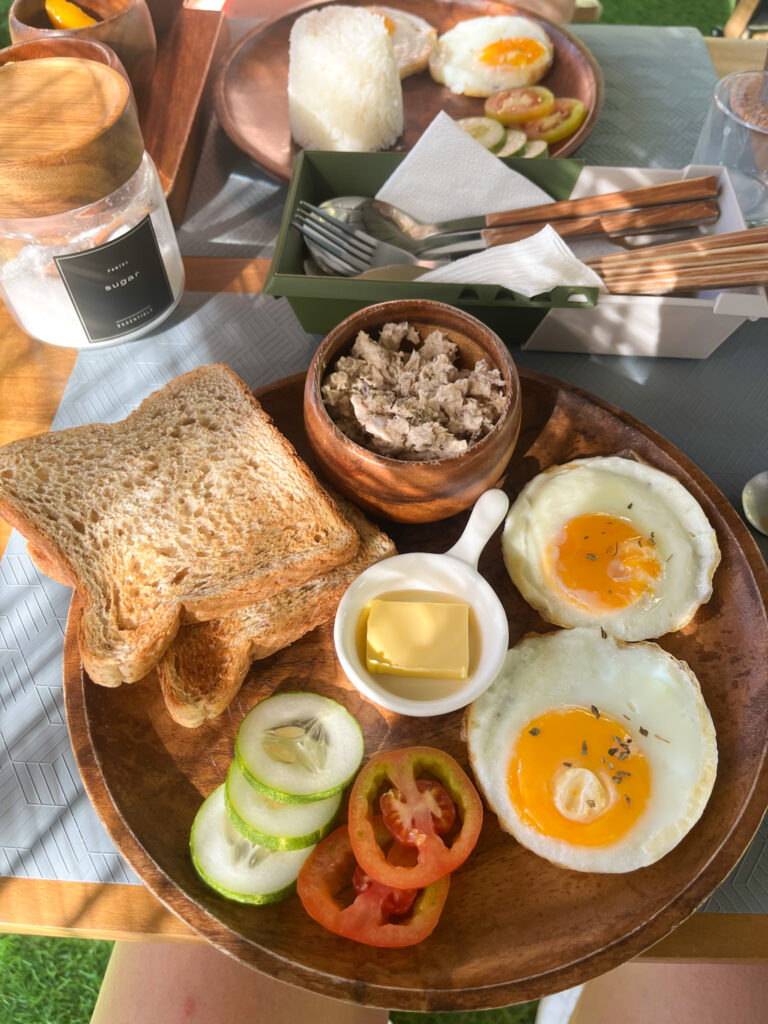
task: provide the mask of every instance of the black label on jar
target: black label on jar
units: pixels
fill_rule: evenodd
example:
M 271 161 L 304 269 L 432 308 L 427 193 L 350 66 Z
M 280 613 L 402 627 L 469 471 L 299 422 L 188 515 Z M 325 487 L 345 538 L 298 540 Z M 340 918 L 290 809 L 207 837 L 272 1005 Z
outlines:
M 53 257 L 88 339 L 92 343 L 110 340 L 135 331 L 157 319 L 173 302 L 173 296 L 151 221 L 148 214 L 139 224 L 118 238 L 86 251 Z

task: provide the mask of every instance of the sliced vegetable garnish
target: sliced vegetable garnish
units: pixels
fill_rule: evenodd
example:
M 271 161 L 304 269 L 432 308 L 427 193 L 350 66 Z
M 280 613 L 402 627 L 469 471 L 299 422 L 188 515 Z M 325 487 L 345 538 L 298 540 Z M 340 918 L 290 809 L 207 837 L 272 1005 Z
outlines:
M 493 152 L 497 150 L 504 144 L 506 135 L 503 126 L 497 121 L 487 117 L 468 117 L 461 119 L 457 122 L 460 127 L 487 149 Z
M 354 783 L 349 802 L 349 834 L 355 857 L 363 870 L 378 881 L 396 888 L 421 888 L 448 874 L 462 864 L 475 846 L 482 824 L 482 804 L 473 784 L 455 760 L 443 751 L 428 747 L 412 747 L 378 755 L 366 764 Z M 381 805 L 385 823 L 391 826 L 393 835 L 407 837 L 404 841 L 415 848 L 418 860 L 411 867 L 393 864 L 377 838 L 375 823 Z M 445 792 L 455 806 L 456 821 L 446 828 L 445 803 L 440 791 Z
M 520 124 L 550 114 L 555 104 L 555 96 L 547 87 L 537 86 L 514 87 L 494 94 L 487 98 L 484 105 L 485 114 L 506 126 Z
M 249 783 L 234 760 L 230 766 L 225 784 L 225 801 L 227 812 L 235 827 L 251 842 L 274 850 L 290 850 L 301 849 L 315 844 L 331 831 L 342 799 L 341 793 L 323 800 L 307 803 L 285 803 L 272 800 Z
M 495 155 L 501 158 L 515 156 L 524 156 L 528 144 L 526 135 L 523 131 L 512 129 L 508 129 L 506 133 L 506 140 L 500 149 L 495 152 Z
M 293 893 L 300 869 L 314 847 L 293 851 L 273 851 L 252 843 L 237 830 L 230 820 L 225 807 L 224 786 L 220 785 L 204 802 L 195 817 L 190 836 L 190 851 L 195 869 L 206 884 L 222 896 L 242 903 L 263 904 L 276 902 Z
M 450 880 L 447 876 L 419 891 L 405 891 L 376 882 L 357 868 L 349 837 L 347 826 L 342 826 L 320 843 L 307 860 L 300 873 L 297 885 L 298 894 L 308 914 L 319 924 L 334 933 L 367 945 L 385 948 L 395 948 L 413 945 L 423 940 L 434 930 L 447 897 Z M 379 841 L 385 846 L 394 844 L 379 818 L 372 826 Z M 351 882 L 355 897 L 350 902 L 344 901 L 344 893 L 349 890 Z
M 562 140 L 577 130 L 584 120 L 586 113 L 584 105 L 579 99 L 557 99 L 551 113 L 545 116 L 526 123 L 524 129 L 529 140 L 553 143 Z
M 548 144 L 540 139 L 536 141 L 529 141 L 524 152 L 522 154 L 523 157 L 528 158 L 544 158 L 549 156 L 549 151 Z
M 287 803 L 305 803 L 327 798 L 340 792 L 353 778 L 362 760 L 364 745 L 360 724 L 342 706 L 332 699 L 307 692 L 278 694 L 261 701 L 246 716 L 240 726 L 235 743 L 235 758 L 243 774 L 250 784 L 272 799 Z

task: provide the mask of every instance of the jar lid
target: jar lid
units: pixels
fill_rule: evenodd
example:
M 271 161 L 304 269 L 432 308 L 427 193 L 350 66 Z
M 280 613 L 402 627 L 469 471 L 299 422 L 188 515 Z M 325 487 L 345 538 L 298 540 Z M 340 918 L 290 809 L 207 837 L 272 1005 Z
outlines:
M 0 217 L 21 218 L 54 215 L 88 205 L 115 191 L 133 175 L 142 160 L 144 145 L 128 83 L 116 70 L 90 60 L 59 57 L 10 63 L 0 68 Z

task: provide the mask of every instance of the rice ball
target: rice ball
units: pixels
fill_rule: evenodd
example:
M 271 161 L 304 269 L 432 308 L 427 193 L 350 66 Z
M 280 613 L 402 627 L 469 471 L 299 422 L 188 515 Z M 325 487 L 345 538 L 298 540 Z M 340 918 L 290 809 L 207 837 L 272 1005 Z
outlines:
M 403 131 L 403 107 L 401 82 L 391 39 L 383 18 L 361 8 L 336 6 L 307 12 L 296 20 L 290 33 L 288 95 L 291 133 L 296 142 L 304 148 L 343 151 L 373 151 L 389 148 Z

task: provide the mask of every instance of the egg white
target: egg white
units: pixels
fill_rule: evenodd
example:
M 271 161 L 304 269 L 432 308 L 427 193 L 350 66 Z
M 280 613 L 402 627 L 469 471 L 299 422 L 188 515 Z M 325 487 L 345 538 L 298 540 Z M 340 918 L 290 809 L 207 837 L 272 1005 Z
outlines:
M 525 638 L 509 651 L 503 667 L 490 688 L 468 708 L 465 724 L 470 759 L 477 783 L 502 826 L 524 846 L 557 865 L 579 871 L 613 873 L 628 872 L 652 864 L 674 848 L 699 819 L 711 794 L 717 770 L 717 747 L 714 727 L 697 680 L 688 666 L 652 643 L 625 644 L 592 629 L 576 629 Z M 615 842 L 601 846 L 580 846 L 548 836 L 522 821 L 508 794 L 506 779 L 509 764 L 520 733 L 530 721 L 547 711 L 570 706 L 592 707 L 622 723 L 649 765 L 651 785 L 649 800 L 632 828 Z
M 506 518 L 502 541 L 504 561 L 513 582 L 524 598 L 548 621 L 566 627 L 598 625 L 619 639 L 640 640 L 657 637 L 685 626 L 712 594 L 712 578 L 721 558 L 716 536 L 700 505 L 676 479 L 646 464 L 617 456 L 577 460 L 549 469 L 533 478 L 521 491 Z M 662 577 L 636 602 L 614 611 L 595 612 L 572 603 L 554 586 L 544 570 L 544 553 L 566 522 L 591 512 L 626 518 L 646 537 L 654 536 L 656 554 L 662 566 Z
M 412 13 L 381 5 L 368 7 L 371 12 L 383 15 L 390 20 L 394 27 L 390 37 L 392 42 L 395 57 L 401 79 L 423 70 L 427 67 L 431 55 L 437 43 L 437 29 L 424 19 Z
M 453 92 L 469 96 L 487 97 L 494 93 L 511 87 L 531 85 L 541 80 L 551 67 L 555 49 L 545 30 L 535 22 L 525 17 L 503 15 L 499 16 L 484 16 L 463 21 L 439 37 L 436 48 L 429 59 L 429 69 L 433 79 L 446 86 Z M 492 66 L 479 60 L 478 55 L 485 47 L 502 40 L 516 38 L 533 39 L 540 43 L 544 51 L 540 57 L 520 66 Z

